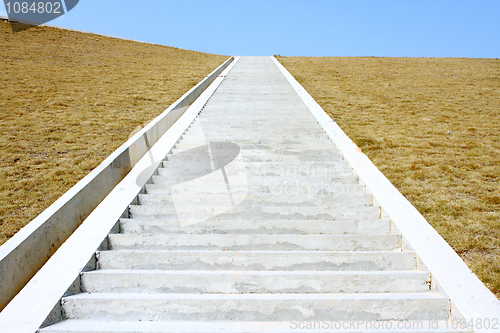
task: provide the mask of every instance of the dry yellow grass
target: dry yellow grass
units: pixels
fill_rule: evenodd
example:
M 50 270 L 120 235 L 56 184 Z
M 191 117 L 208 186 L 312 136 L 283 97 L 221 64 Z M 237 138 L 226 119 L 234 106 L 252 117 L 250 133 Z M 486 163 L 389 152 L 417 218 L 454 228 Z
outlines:
M 160 114 L 172 103 L 228 58 L 224 56 L 207 54 L 157 45 L 153 45 L 46 27 L 38 27 L 14 34 L 8 22 L 0 21 L 0 69 L 2 77 L 0 81 L 0 245 L 47 207 L 106 158 L 109 154 L 126 141 L 133 130 Z
M 486 59 L 375 58 L 320 58 L 286 57 L 279 60 L 386 176 L 414 205 L 465 261 L 498 298 L 500 291 L 500 59 Z

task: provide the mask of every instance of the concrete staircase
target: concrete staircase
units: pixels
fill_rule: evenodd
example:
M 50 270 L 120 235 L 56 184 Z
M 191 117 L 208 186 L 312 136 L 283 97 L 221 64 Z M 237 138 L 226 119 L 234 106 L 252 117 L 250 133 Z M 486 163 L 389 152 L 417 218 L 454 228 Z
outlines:
M 323 322 L 323 331 L 340 332 L 470 332 L 453 328 L 449 321 L 450 303 L 447 297 L 431 289 L 429 272 L 420 269 L 415 252 L 403 250 L 401 235 L 394 231 L 390 221 L 381 218 L 381 210 L 319 126 L 270 59 L 243 57 L 230 73 L 193 124 L 166 158 L 129 210 L 129 216 L 119 221 L 119 233 L 108 235 L 108 249 L 97 253 L 97 269 L 81 273 L 81 293 L 62 298 L 64 321 L 45 328 L 40 332 L 274 332 L 311 331 L 306 324 L 318 325 Z

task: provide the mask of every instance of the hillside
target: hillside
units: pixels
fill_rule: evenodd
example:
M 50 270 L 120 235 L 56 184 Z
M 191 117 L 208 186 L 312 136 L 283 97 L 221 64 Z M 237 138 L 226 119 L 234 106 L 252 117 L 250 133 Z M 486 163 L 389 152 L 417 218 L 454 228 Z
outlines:
M 0 180 L 0 246 L 98 165 L 112 152 L 127 140 L 132 132 L 158 115 L 229 57 L 197 52 L 48 27 L 37 27 L 14 34 L 8 22 L 0 21 L 0 69 L 2 76 L 0 83 Z

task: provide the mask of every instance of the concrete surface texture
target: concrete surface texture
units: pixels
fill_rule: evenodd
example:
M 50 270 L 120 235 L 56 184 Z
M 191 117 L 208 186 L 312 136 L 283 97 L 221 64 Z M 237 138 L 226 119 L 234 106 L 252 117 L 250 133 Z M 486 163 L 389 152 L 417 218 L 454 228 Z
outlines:
M 242 57 L 230 72 L 187 131 L 169 153 L 129 209 L 127 216 L 119 220 L 120 232 L 108 236 L 107 249 L 97 252 L 97 270 L 82 272 L 80 280 L 81 293 L 64 297 L 61 302 L 64 320 L 40 330 L 46 332 L 282 332 L 309 331 L 307 322 L 317 325 L 321 322 L 325 332 L 471 332 L 452 323 L 450 299 L 431 286 L 431 273 L 421 266 L 416 253 L 404 247 L 403 239 L 388 219 L 383 218 L 380 208 L 334 144 L 323 132 L 320 126 L 270 57 Z

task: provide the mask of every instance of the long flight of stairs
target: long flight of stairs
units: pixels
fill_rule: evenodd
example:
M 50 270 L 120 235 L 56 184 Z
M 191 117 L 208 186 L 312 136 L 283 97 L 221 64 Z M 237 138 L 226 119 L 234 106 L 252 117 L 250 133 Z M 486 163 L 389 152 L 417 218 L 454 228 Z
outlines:
M 449 326 L 450 303 L 447 297 L 431 289 L 429 272 L 420 269 L 414 252 L 403 250 L 401 237 L 388 220 L 381 218 L 381 211 L 332 142 L 328 139 L 279 71 L 269 58 L 242 57 L 200 114 L 162 163 L 129 210 L 129 216 L 119 221 L 119 232 L 108 236 L 108 249 L 97 252 L 97 269 L 81 273 L 81 293 L 63 298 L 61 302 L 65 320 L 40 331 L 49 332 L 290 332 L 323 322 L 325 332 L 469 332 Z M 412 323 L 414 328 L 397 329 L 401 322 Z M 352 322 L 358 323 L 353 330 Z

